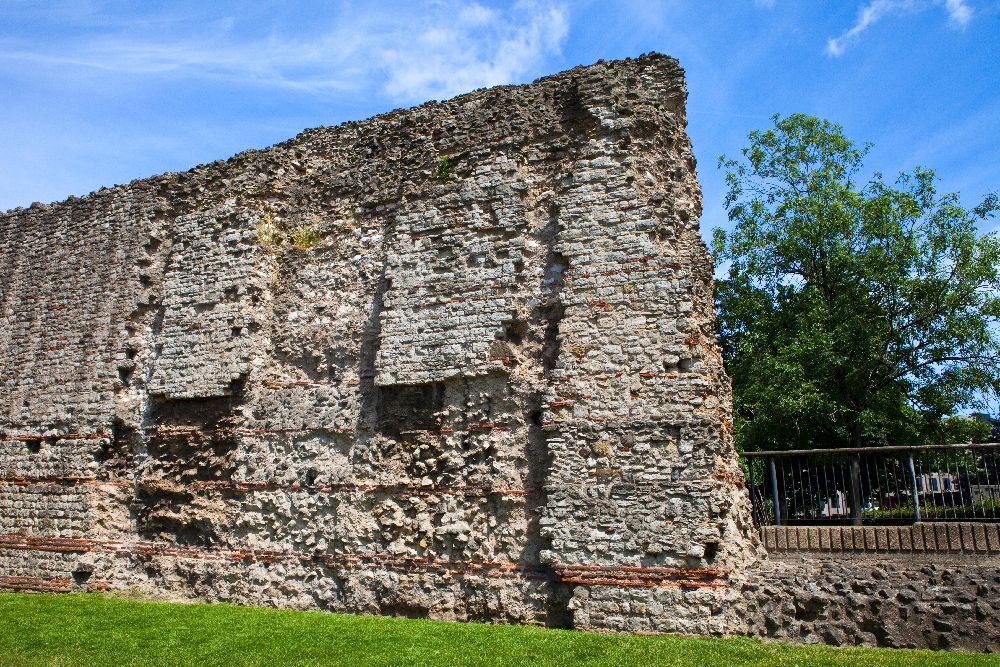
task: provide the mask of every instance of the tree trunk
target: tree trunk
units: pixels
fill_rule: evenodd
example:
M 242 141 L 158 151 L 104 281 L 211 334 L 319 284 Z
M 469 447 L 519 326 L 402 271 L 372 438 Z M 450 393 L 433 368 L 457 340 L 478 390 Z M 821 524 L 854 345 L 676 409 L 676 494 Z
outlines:
M 863 446 L 862 437 L 862 428 L 860 422 L 856 419 L 850 424 L 851 446 L 857 448 Z

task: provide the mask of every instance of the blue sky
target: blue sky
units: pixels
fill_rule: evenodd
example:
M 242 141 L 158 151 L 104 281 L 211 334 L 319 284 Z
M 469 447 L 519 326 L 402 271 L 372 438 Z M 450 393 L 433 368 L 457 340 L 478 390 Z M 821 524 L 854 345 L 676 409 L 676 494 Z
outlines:
M 470 2 L 463 0 L 385 2 L 69 1 L 0 0 L 0 210 L 64 197 L 166 171 L 179 170 L 289 138 L 305 128 L 339 123 L 489 85 L 523 82 L 576 65 L 658 51 L 677 57 L 688 73 L 689 125 L 705 196 L 704 231 L 726 224 L 717 155 L 737 153 L 750 130 L 768 125 L 770 114 L 803 111 L 843 123 L 850 138 L 876 143 L 868 165 L 889 175 L 919 165 L 936 168 L 945 190 L 959 191 L 969 206 L 1000 186 L 1000 0 L 675 0 Z

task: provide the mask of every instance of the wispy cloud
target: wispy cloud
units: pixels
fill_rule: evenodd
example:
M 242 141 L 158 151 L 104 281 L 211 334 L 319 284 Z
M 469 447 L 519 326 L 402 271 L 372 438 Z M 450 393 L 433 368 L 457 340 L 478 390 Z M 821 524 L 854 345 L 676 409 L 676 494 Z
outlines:
M 850 29 L 838 36 L 828 40 L 826 50 L 829 55 L 836 56 L 842 55 L 847 46 L 871 26 L 889 14 L 921 11 L 934 7 L 941 7 L 946 11 L 950 24 L 954 27 L 965 27 L 971 20 L 974 12 L 965 0 L 872 0 L 860 9 L 856 22 Z
M 432 21 L 424 25 L 409 39 L 398 40 L 397 46 L 380 50 L 379 59 L 389 75 L 384 89 L 392 97 L 398 99 L 445 98 L 474 88 L 507 83 L 520 77 L 538 65 L 547 56 L 557 52 L 568 32 L 566 12 L 561 6 L 522 5 L 511 15 L 505 16 L 498 11 L 475 5 L 468 6 L 446 22 Z
M 945 5 L 951 22 L 958 27 L 963 27 L 971 21 L 973 13 L 971 7 L 963 0 L 946 0 Z
M 84 70 L 150 77 L 165 76 L 220 80 L 230 83 L 274 87 L 319 94 L 373 89 L 399 102 L 413 102 L 436 97 L 448 97 L 470 89 L 516 81 L 540 69 L 546 57 L 559 52 L 569 30 L 566 7 L 549 0 L 523 0 L 502 11 L 475 2 L 448 0 L 421 7 L 388 9 L 375 3 L 370 10 L 357 12 L 310 36 L 273 34 L 250 41 L 233 33 L 231 20 L 191 29 L 163 32 L 161 26 L 156 37 L 127 30 L 83 37 L 70 42 L 41 45 L 0 43 L 0 60 L 29 62 L 63 72 Z

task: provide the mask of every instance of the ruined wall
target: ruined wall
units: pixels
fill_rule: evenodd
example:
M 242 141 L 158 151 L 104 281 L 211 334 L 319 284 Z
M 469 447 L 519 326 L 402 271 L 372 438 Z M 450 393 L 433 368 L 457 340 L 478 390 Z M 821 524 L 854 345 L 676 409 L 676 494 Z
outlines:
M 831 553 L 803 552 L 776 554 L 754 568 L 743 584 L 740 601 L 746 607 L 739 615 L 746 619 L 745 633 L 784 641 L 852 646 L 860 645 L 905 648 L 949 649 L 1000 652 L 1000 557 L 917 552 L 870 553 L 856 552 Z
M 790 642 L 1000 652 L 1000 613 L 997 608 L 1000 597 L 1000 525 L 983 522 L 927 522 L 910 525 L 858 526 L 849 525 L 797 526 L 764 526 L 761 531 L 768 558 L 752 565 L 742 579 L 738 604 L 743 608 L 733 616 L 745 619 L 741 633 Z
M 697 228 L 701 200 L 685 128 L 683 75 L 675 60 L 652 55 L 572 70 L 525 86 L 496 88 L 336 127 L 311 130 L 270 149 L 44 206 L 13 210 L 0 218 L 0 587 L 22 590 L 126 589 L 172 597 L 441 618 L 526 622 L 621 630 L 723 632 L 735 627 L 736 576 L 758 551 L 728 432 L 729 388 L 712 332 L 711 266 Z

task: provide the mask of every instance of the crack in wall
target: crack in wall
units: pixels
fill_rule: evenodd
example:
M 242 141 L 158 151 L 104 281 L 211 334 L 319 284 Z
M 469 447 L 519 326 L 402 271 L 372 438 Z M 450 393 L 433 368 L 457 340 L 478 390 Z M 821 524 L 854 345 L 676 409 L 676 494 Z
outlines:
M 528 429 L 527 456 L 529 463 L 528 487 L 538 491 L 527 498 L 529 556 L 525 561 L 536 564 L 549 575 L 550 587 L 546 603 L 546 624 L 552 627 L 573 628 L 572 613 L 569 607 L 573 586 L 561 582 L 549 563 L 543 562 L 542 552 L 552 549 L 552 535 L 543 535 L 541 520 L 548 502 L 546 486 L 552 461 L 543 424 L 545 409 L 543 392 L 536 392 L 530 395 Z M 561 299 L 565 272 L 569 265 L 565 257 L 556 250 L 559 239 L 559 207 L 553 203 L 549 208 L 547 220 L 538 237 L 545 251 L 545 259 L 540 288 L 541 299 L 534 311 L 532 318 L 543 332 L 539 360 L 543 377 L 549 378 L 557 363 L 560 349 L 559 326 L 565 307 Z

